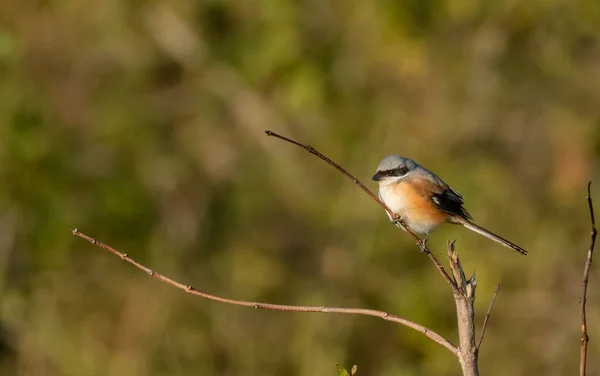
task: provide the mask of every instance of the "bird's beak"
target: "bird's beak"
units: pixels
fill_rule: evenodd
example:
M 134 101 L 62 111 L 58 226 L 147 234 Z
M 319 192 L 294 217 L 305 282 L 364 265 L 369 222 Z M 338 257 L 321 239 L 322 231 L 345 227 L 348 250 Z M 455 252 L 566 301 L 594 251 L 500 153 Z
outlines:
M 382 173 L 378 171 L 374 176 L 373 174 L 372 180 L 375 181 L 379 181 L 383 179 L 383 175 Z

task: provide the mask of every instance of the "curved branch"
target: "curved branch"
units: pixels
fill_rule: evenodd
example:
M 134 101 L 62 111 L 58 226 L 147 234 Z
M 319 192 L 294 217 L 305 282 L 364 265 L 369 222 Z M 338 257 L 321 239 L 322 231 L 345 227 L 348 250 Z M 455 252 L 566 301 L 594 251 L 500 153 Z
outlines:
M 125 253 L 120 252 L 113 248 L 101 242 L 78 231 L 78 229 L 72 229 L 72 234 L 88 241 L 95 245 L 108 251 L 162 282 L 184 291 L 190 294 L 202 297 L 207 299 L 229 304 L 258 309 L 262 309 L 286 312 L 313 312 L 361 315 L 378 317 L 384 320 L 400 324 L 415 330 L 448 349 L 456 356 L 458 356 L 458 348 L 440 335 L 433 331 L 421 325 L 393 314 L 376 310 L 356 308 L 343 308 L 329 307 L 284 305 L 245 301 L 230 299 L 206 293 L 197 289 L 190 285 L 186 285 L 171 279 L 156 272 L 132 259 Z

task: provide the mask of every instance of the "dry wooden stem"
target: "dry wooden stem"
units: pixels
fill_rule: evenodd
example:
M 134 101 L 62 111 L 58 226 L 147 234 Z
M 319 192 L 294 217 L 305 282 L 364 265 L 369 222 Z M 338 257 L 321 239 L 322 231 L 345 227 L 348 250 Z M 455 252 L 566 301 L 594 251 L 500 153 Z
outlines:
M 454 248 L 454 241 L 448 243 L 448 253 L 450 266 L 457 288 L 454 292 L 454 296 L 456 307 L 458 327 L 459 345 L 458 357 L 464 376 L 478 376 L 478 350 L 475 341 L 475 314 L 474 305 L 476 285 L 475 275 L 468 279 L 466 279 L 458 254 Z
M 597 233 L 594 214 L 593 205 L 591 194 L 591 180 L 588 184 L 588 193 L 587 198 L 591 222 L 591 230 L 590 234 L 591 238 L 591 243 L 587 253 L 587 257 L 584 268 L 582 284 L 582 293 L 580 301 L 581 334 L 580 361 L 580 376 L 586 376 L 587 356 L 587 347 L 589 339 L 587 332 L 587 320 L 586 313 L 587 293 L 587 289 L 590 270 Z

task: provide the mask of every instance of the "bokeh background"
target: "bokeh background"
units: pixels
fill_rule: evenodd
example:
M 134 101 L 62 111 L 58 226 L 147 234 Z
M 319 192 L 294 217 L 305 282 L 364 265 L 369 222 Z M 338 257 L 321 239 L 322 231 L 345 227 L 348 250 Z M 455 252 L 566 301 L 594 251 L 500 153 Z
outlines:
M 477 270 L 479 326 L 497 282 L 503 282 L 480 355 L 480 369 L 484 375 L 564 375 L 577 373 L 579 356 L 578 300 L 583 266 L 590 237 L 585 184 L 600 175 L 600 4 L 596 1 L 480 1 L 474 0 L 274 1 L 164 0 L 148 1 L 2 0 L 0 8 L 0 374 L 11 375 L 335 375 L 335 364 L 359 365 L 359 375 L 459 375 L 459 365 L 447 350 L 410 329 L 374 318 L 258 311 L 203 300 L 162 284 L 70 233 L 72 227 L 106 242 L 160 272 L 203 290 L 232 298 L 286 304 L 362 307 L 392 312 L 425 325 L 456 342 L 454 305 L 449 289 L 408 235 L 391 226 L 381 208 L 338 172 L 302 150 L 263 135 L 266 128 L 313 145 L 375 189 L 370 179 L 380 158 L 392 152 L 413 157 L 466 195 L 466 205 L 477 221 L 530 250 L 526 258 L 466 230 L 450 226 L 430 236 L 430 247 L 444 259 L 446 239 L 456 239 L 466 270 Z M 589 293 L 590 375 L 600 375 L 600 264 L 593 266 Z M 600 182 L 592 188 L 600 209 Z

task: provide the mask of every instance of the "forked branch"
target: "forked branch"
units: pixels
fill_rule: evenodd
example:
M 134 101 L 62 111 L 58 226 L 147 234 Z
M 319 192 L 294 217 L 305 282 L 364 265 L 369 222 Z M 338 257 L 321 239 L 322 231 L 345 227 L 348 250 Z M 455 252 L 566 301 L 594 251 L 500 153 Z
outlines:
M 224 303 L 246 307 L 286 312 L 314 312 L 347 314 L 373 316 L 409 327 L 421 333 L 449 350 L 459 359 L 464 375 L 471 376 L 478 375 L 477 361 L 478 347 L 475 343 L 474 314 L 474 304 L 476 282 L 474 276 L 466 280 L 458 255 L 454 250 L 454 243 L 449 243 L 448 252 L 450 268 L 452 273 L 448 274 L 432 252 L 428 248 L 426 242 L 420 238 L 383 202 L 355 177 L 336 163 L 312 147 L 295 141 L 270 131 L 265 131 L 266 135 L 291 143 L 305 150 L 321 159 L 342 173 L 357 185 L 375 201 L 403 228 L 414 238 L 421 251 L 425 252 L 440 274 L 451 287 L 456 305 L 458 322 L 459 342 L 457 346 L 433 331 L 421 325 L 398 316 L 381 311 L 358 308 L 348 308 L 284 305 L 236 300 L 213 295 L 176 281 L 156 272 L 132 259 L 127 254 L 123 253 L 80 232 L 76 229 L 72 230 L 73 235 L 80 237 L 110 252 L 156 279 L 193 295 Z M 496 296 L 495 293 L 484 323 L 484 330 Z
M 449 262 L 453 277 L 456 283 L 457 288 L 454 292 L 454 298 L 456 306 L 457 320 L 459 343 L 458 347 L 459 349 L 458 357 L 464 376 L 478 376 L 478 350 L 475 341 L 475 312 L 474 308 L 475 294 L 477 283 L 474 275 L 467 279 L 458 255 L 454 247 L 455 241 L 449 242 L 447 249 Z

